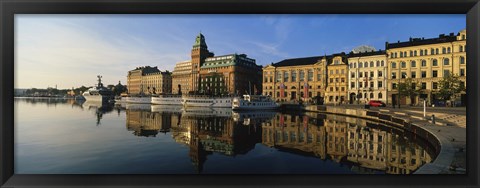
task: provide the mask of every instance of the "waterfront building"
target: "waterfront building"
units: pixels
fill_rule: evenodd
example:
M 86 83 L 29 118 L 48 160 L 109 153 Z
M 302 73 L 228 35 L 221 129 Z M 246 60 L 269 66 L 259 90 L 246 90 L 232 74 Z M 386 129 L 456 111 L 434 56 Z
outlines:
M 388 99 L 389 103 L 397 104 L 399 100 L 401 104 L 416 104 L 420 103 L 422 98 L 425 98 L 429 104 L 433 104 L 437 99 L 435 94 L 438 90 L 439 86 L 439 82 L 445 75 L 458 75 L 466 87 L 466 30 L 464 29 L 457 34 L 451 33 L 448 35 L 441 34 L 436 38 L 412 38 L 408 41 L 403 42 L 391 43 L 386 42 L 386 49 L 388 57 L 388 71 L 387 75 L 388 79 Z M 402 97 L 398 100 L 398 92 L 397 88 L 398 84 L 405 80 L 406 78 L 410 78 L 420 86 L 423 93 L 415 97 Z M 460 96 L 462 104 L 465 104 L 466 96 L 465 91 Z
M 231 94 L 233 93 L 238 95 L 243 94 L 257 94 L 261 93 L 261 89 L 262 67 L 257 65 L 256 64 L 254 59 L 249 58 L 244 54 L 228 54 L 230 55 L 219 56 L 206 58 L 204 63 L 201 67 L 200 72 L 201 85 L 200 86 L 200 91 L 205 93 L 216 94 Z
M 341 104 L 346 102 L 348 98 L 348 63 L 346 54 L 343 52 L 338 54 L 334 54 L 330 56 L 324 56 L 328 60 L 327 69 L 327 76 L 325 96 L 325 103 L 336 104 Z
M 156 67 L 145 66 L 141 67 L 137 67 L 133 70 L 129 70 L 127 77 L 127 85 L 128 93 L 133 95 L 146 94 L 142 80 L 145 75 L 149 73 L 153 73 L 160 72 L 160 70 Z
M 295 102 L 304 101 L 308 101 L 315 96 L 322 97 L 325 95 L 326 77 L 327 77 L 326 70 L 326 66 L 329 60 L 331 60 L 330 56 L 313 56 L 315 57 L 310 57 L 287 59 L 281 61 L 267 66 L 263 68 L 263 93 L 270 96 L 277 101 L 291 101 Z
M 183 62 L 177 63 L 176 68 L 179 71 L 174 71 L 173 82 L 175 89 L 173 89 L 173 93 L 178 93 L 178 85 L 185 87 L 181 89 L 183 93 L 198 93 L 221 94 L 236 94 L 240 95 L 249 93 L 254 94 L 262 92 L 261 81 L 262 75 L 261 66 L 257 65 L 254 59 L 248 57 L 244 54 L 233 54 L 218 56 L 214 56 L 214 53 L 209 51 L 204 36 L 200 33 L 196 38 L 195 42 L 191 51 L 191 60 Z M 190 69 L 186 68 L 189 64 Z M 182 85 L 188 81 L 188 84 Z
M 160 71 L 158 72 L 146 73 L 142 78 L 142 93 L 151 94 L 162 94 L 171 93 L 172 91 L 172 82 L 171 73 L 168 71 Z
M 378 50 L 379 51 L 359 52 L 356 53 L 352 52 L 348 55 L 349 72 L 348 73 L 348 92 L 349 96 L 348 100 L 350 104 L 361 104 L 368 103 L 369 100 L 378 100 L 386 102 L 387 98 L 387 63 L 386 51 Z
M 191 62 L 192 61 L 188 60 L 187 61 L 183 61 L 176 64 L 172 73 L 172 93 L 174 94 L 178 94 L 187 93 L 192 90 L 191 84 L 192 80 L 191 76 L 192 70 Z

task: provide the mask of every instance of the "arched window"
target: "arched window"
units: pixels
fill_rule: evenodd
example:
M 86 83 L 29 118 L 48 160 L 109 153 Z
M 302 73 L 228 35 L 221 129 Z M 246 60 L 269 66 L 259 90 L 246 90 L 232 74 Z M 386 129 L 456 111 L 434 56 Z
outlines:
M 414 56 L 413 51 L 410 51 L 410 57 Z
M 463 52 L 463 46 L 459 46 L 459 51 L 462 52 Z
M 435 54 L 435 51 L 432 47 L 431 50 L 431 55 Z
M 426 67 L 427 65 L 427 64 L 426 60 L 421 60 L 421 65 L 422 67 Z
M 376 66 L 379 67 L 380 65 L 380 61 L 376 61 Z
M 444 65 L 449 65 L 449 58 L 445 58 L 444 61 Z
M 420 50 L 420 56 L 423 56 L 424 51 L 422 50 Z
M 447 49 L 447 53 L 451 53 L 451 48 L 449 46 Z
M 417 56 L 417 51 L 415 49 L 414 54 L 414 56 Z
M 371 99 L 374 98 L 374 94 L 372 93 L 370 93 L 370 97 Z
M 465 64 L 465 57 L 461 56 L 460 59 L 460 64 Z
M 428 50 L 426 48 L 424 51 L 424 55 L 427 55 Z
M 381 66 L 383 67 L 384 65 L 385 67 L 383 59 L 381 62 Z
M 416 67 L 416 61 L 411 61 L 411 67 Z
M 439 54 L 439 49 L 437 47 L 435 50 L 435 54 Z
M 442 49 L 442 53 L 445 54 L 446 52 L 446 48 L 444 46 Z
M 374 62 L 372 60 L 370 63 L 370 67 L 374 67 Z
M 395 68 L 396 68 L 396 63 L 394 62 L 392 62 L 392 66 L 390 67 Z
M 361 68 L 363 67 L 363 63 L 361 62 L 360 61 L 358 67 Z
M 383 98 L 383 94 L 382 93 L 378 93 L 378 98 L 381 99 Z
M 364 67 L 368 67 L 368 62 L 365 62 Z
M 438 60 L 437 59 L 433 59 L 432 62 L 432 66 L 438 66 Z

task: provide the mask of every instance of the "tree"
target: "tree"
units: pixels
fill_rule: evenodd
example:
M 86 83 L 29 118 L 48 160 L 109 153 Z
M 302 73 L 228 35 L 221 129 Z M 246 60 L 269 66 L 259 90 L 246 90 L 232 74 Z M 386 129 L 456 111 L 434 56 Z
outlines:
M 410 99 L 412 99 L 414 98 L 422 92 L 421 86 L 418 83 L 418 82 L 410 78 L 406 78 L 405 81 L 398 84 L 398 91 L 399 93 L 398 100 L 403 96 L 410 97 Z M 399 108 L 400 107 L 400 103 L 398 103 Z
M 448 76 L 444 76 L 441 81 L 440 79 L 438 86 L 439 84 L 438 96 L 444 100 L 448 100 L 455 99 L 457 94 L 459 94 L 464 91 L 466 91 L 466 89 L 463 82 L 460 80 L 458 75 L 446 75 Z

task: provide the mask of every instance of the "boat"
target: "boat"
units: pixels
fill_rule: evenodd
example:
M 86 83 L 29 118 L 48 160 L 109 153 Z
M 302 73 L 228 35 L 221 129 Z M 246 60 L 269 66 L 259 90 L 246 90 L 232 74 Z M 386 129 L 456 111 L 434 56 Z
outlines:
M 184 95 L 183 98 L 182 105 L 185 107 L 200 107 L 221 108 L 231 108 L 232 106 L 232 97 L 230 96 L 222 96 L 216 97 L 218 96 L 200 95 Z
M 279 105 L 275 102 L 268 96 L 260 95 L 243 95 L 243 99 L 239 97 L 235 97 L 233 100 L 232 110 L 264 110 L 275 109 L 279 108 Z
M 151 98 L 151 102 L 152 104 L 165 105 L 182 105 L 183 100 L 181 95 L 175 94 L 163 94 L 156 96 L 152 96 Z
M 107 103 L 112 97 L 113 96 L 113 92 L 107 88 L 103 86 L 102 82 L 101 81 L 102 76 L 98 75 L 97 78 L 98 78 L 98 82 L 97 86 L 91 88 L 84 92 L 82 95 L 85 99 L 87 101 L 95 101 L 103 103 Z
M 143 104 L 151 104 L 151 97 L 149 96 L 127 96 L 129 97 L 125 97 L 125 99 L 126 103 L 130 103 Z
M 115 100 L 115 103 L 120 104 L 128 102 L 126 100 L 127 95 L 125 94 L 121 94 L 120 96 L 116 96 L 114 100 Z

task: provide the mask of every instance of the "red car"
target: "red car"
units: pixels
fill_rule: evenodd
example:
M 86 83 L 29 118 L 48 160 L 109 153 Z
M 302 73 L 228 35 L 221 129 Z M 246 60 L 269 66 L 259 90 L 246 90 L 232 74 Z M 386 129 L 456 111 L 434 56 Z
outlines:
M 376 107 L 386 107 L 386 104 L 384 102 L 377 100 L 370 100 L 368 104 L 369 106 Z

